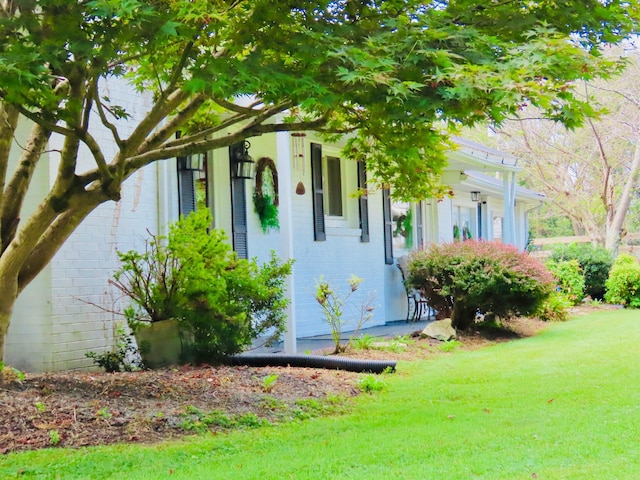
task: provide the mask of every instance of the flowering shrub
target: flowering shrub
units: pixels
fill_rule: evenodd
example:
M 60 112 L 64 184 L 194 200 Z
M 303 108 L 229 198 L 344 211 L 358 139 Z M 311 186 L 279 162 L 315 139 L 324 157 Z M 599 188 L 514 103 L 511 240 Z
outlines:
M 567 261 L 550 261 L 545 264 L 554 276 L 557 282 L 559 293 L 565 296 L 572 305 L 578 305 L 584 297 L 585 285 L 585 281 L 580 264 L 577 260 L 571 260 Z
M 517 315 L 534 313 L 554 290 L 555 283 L 552 274 L 539 261 L 514 247 L 500 242 L 471 241 L 429 246 L 410 254 L 408 282 L 412 287 L 420 290 L 432 307 L 439 311 L 440 316 L 450 316 L 454 327 L 460 329 L 467 328 L 473 323 L 476 311 L 490 312 L 502 318 L 508 318 Z
M 606 282 L 606 290 L 605 299 L 608 303 L 617 304 L 621 304 L 633 308 L 640 308 L 640 265 L 634 256 L 626 254 L 620 254 L 616 260 L 610 272 L 608 280 Z

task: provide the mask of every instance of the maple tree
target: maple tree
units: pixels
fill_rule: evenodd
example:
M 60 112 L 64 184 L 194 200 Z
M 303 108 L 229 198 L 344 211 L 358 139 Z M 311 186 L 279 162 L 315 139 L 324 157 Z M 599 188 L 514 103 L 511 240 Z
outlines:
M 136 171 L 156 161 L 221 148 L 246 138 L 278 131 L 314 130 L 331 136 L 352 133 L 346 151 L 349 156 L 365 160 L 372 183 L 393 186 L 395 195 L 403 199 L 422 198 L 440 192 L 439 170 L 443 166 L 448 134 L 460 127 L 487 120 L 499 124 L 526 103 L 537 106 L 549 117 L 573 127 L 594 111 L 576 95 L 569 82 L 612 74 L 619 65 L 598 54 L 601 43 L 616 43 L 637 31 L 638 0 L 582 1 L 539 0 L 534 2 L 461 0 L 421 2 L 401 0 L 380 1 L 154 0 L 0 0 L 0 293 L 0 357 L 16 297 L 49 261 L 77 226 L 101 203 L 119 200 L 123 182 Z M 29 216 L 19 216 L 27 190 L 42 157 L 53 136 L 63 139 L 56 160 L 57 174 L 41 202 Z M 126 106 L 110 101 L 103 88 L 113 76 L 127 81 L 138 91 L 150 93 L 151 104 L 142 119 L 131 125 Z M 93 134 L 92 124 L 100 124 L 110 133 L 117 152 L 108 158 L 103 145 Z M 32 126 L 26 143 L 13 142 L 16 129 L 27 120 Z M 93 165 L 84 171 L 78 158 L 82 147 L 88 149 Z

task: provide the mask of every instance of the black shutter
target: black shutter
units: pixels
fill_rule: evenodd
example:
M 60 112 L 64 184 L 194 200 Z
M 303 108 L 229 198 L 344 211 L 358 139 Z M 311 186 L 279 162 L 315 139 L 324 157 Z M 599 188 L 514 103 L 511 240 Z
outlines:
M 324 210 L 324 195 L 322 177 L 322 149 L 321 145 L 315 143 L 311 143 L 311 165 L 313 201 L 314 233 L 314 241 L 326 241 L 326 236 Z
M 358 188 L 365 192 L 365 193 L 359 196 L 359 212 L 361 235 L 361 242 L 369 242 L 370 240 L 369 226 L 368 205 L 367 183 L 366 176 L 366 164 L 363 161 L 357 162 Z
M 178 183 L 179 213 L 182 215 L 187 215 L 196 209 L 196 196 L 195 187 L 194 172 L 186 169 L 186 157 L 177 157 Z
M 239 258 L 248 259 L 248 243 L 247 220 L 246 188 L 245 179 L 231 177 L 231 196 L 232 218 L 232 235 L 233 247 Z M 233 160 L 235 151 L 243 148 L 243 143 L 229 146 L 230 167 L 233 172 Z
M 423 202 L 421 201 L 416 204 L 415 211 L 416 215 L 417 245 L 418 248 L 422 248 L 424 245 L 423 219 Z
M 393 263 L 393 246 L 392 242 L 393 228 L 393 224 L 391 212 L 391 208 L 390 193 L 388 189 L 382 189 L 383 207 L 384 231 L 384 246 L 385 264 L 392 265 Z

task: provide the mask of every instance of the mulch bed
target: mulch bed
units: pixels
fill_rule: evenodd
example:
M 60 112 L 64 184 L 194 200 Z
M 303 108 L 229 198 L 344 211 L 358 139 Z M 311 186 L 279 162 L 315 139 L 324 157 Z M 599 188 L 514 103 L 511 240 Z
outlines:
M 77 447 L 125 442 L 151 443 L 209 430 L 213 431 L 268 422 L 274 423 L 326 413 L 331 405 L 349 403 L 326 400 L 338 398 L 347 399 L 358 394 L 357 382 L 359 373 L 308 368 L 221 366 L 186 366 L 182 368 L 119 373 L 83 372 L 75 371 L 25 375 L 23 379 L 11 377 L 9 369 L 4 370 L 4 380 L 0 381 L 0 453 L 54 447 Z M 435 340 L 414 338 L 405 349 L 394 351 L 364 350 L 347 350 L 344 355 L 357 358 L 412 361 L 444 354 Z M 474 349 L 494 343 L 534 334 L 544 327 L 545 323 L 529 319 L 519 319 L 510 325 L 511 331 L 470 332 L 459 337 L 463 349 Z M 264 377 L 278 376 L 271 385 Z

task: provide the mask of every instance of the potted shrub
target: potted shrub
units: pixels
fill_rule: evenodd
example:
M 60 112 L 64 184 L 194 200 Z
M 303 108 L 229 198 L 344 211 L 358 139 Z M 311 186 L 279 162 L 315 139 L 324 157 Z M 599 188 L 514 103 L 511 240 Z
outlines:
M 134 335 L 144 364 L 149 368 L 154 368 L 178 364 L 182 353 L 182 342 L 179 325 L 185 301 L 184 294 L 186 279 L 184 272 L 184 266 L 166 243 L 167 238 L 150 234 L 151 239 L 146 242 L 144 253 L 133 251 L 117 252 L 122 265 L 115 273 L 109 283 L 114 286 L 134 303 L 124 310 L 125 318 Z
M 185 362 L 211 363 L 243 350 L 259 336 L 270 335 L 267 341 L 278 339 L 284 330 L 287 300 L 284 296 L 284 280 L 291 272 L 292 261 L 282 262 L 272 253 L 271 260 L 260 266 L 254 260 L 239 259 L 222 231 L 210 229 L 211 217 L 206 209 L 191 214 L 170 225 L 168 237 L 151 236 L 143 253 L 132 251 L 119 254 L 122 264 L 110 283 L 126 295 L 133 303 L 124 313 L 136 338 L 143 361 L 147 367 L 153 368 Z

